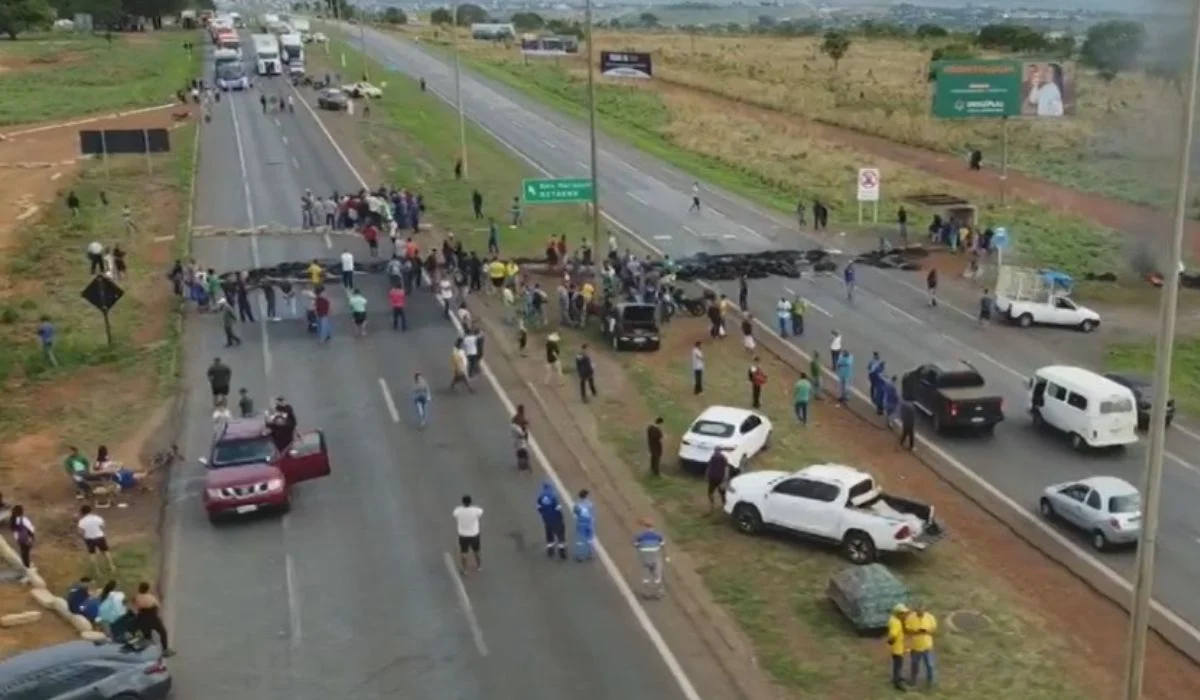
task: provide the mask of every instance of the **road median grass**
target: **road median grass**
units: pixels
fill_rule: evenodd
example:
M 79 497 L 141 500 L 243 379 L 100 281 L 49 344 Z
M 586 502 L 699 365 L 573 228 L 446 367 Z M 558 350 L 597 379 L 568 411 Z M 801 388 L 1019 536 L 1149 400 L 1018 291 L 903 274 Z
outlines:
M 1172 395 L 1179 411 L 1190 416 L 1200 416 L 1200 338 L 1178 338 L 1173 349 L 1171 381 Z M 1154 341 L 1146 342 L 1113 344 L 1106 348 L 1104 367 L 1106 371 L 1135 373 L 1150 380 L 1154 376 L 1157 347 Z
M 79 34 L 51 34 L 0 42 L 0 127 L 44 121 L 58 121 L 70 118 L 169 103 L 195 74 L 203 50 L 200 46 L 190 53 L 182 47 L 185 42 L 199 42 L 199 32 L 158 31 L 144 33 L 114 34 L 111 43 L 99 35 Z
M 654 81 L 620 82 L 601 78 L 597 85 L 597 108 L 600 127 L 610 135 L 678 167 L 703 180 L 792 217 L 797 201 L 819 198 L 830 207 L 834 228 L 857 229 L 856 179 L 859 167 L 879 167 L 882 172 L 881 230 L 891 232 L 896 210 L 909 194 L 943 192 L 965 197 L 978 207 L 981 225 L 1006 227 L 1011 232 L 1020 259 L 1033 264 L 1053 266 L 1077 275 L 1089 272 L 1126 272 L 1120 233 L 1077 218 L 1048 211 L 1045 206 L 1017 200 L 1003 207 L 995 197 L 924 173 L 900 163 L 857 152 L 850 147 L 817 138 L 783 115 L 688 89 L 661 85 Z M 462 60 L 471 70 L 525 94 L 539 102 L 572 117 L 586 120 L 587 93 L 584 67 L 551 59 L 522 59 L 517 51 L 463 37 L 460 45 Z M 419 29 L 400 32 L 400 36 L 418 39 L 425 48 L 448 56 L 449 38 L 444 30 Z M 919 232 L 934 211 L 906 203 Z

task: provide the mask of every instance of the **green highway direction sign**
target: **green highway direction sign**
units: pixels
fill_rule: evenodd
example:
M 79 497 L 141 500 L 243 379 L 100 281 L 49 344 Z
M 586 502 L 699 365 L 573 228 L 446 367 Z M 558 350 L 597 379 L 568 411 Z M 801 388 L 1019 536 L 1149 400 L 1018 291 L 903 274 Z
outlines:
M 592 202 L 594 195 L 592 181 L 588 178 L 560 178 L 556 179 L 524 179 L 522 183 L 522 202 L 530 204 L 581 203 Z
M 934 63 L 934 85 L 932 111 L 935 118 L 957 119 L 1017 117 L 1022 115 L 1022 87 L 1024 62 L 1019 60 L 968 60 L 942 61 Z

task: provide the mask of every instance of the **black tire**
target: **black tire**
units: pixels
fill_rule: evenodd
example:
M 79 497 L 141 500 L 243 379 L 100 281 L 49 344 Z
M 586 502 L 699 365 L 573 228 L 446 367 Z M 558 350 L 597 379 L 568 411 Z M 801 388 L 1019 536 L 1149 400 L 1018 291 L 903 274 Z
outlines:
M 843 554 L 851 563 L 858 565 L 865 565 L 875 562 L 879 556 L 874 543 L 866 533 L 859 531 L 852 531 L 847 533 L 843 540 L 842 546 Z
M 1101 552 L 1106 551 L 1111 545 L 1101 530 L 1094 530 L 1090 535 L 1090 543 L 1095 550 Z
M 1077 451 L 1082 452 L 1087 448 L 1087 444 L 1081 435 L 1073 432 L 1070 436 L 1070 443 L 1072 448 Z
M 281 516 L 285 515 L 289 513 L 291 509 L 291 505 L 290 494 L 288 498 L 280 507 L 279 505 L 278 511 Z
M 1056 516 L 1051 502 L 1046 497 L 1039 500 L 1039 511 L 1042 516 L 1047 519 L 1054 519 Z
M 760 533 L 763 527 L 763 522 L 758 509 L 753 506 L 743 503 L 735 506 L 733 513 L 733 517 L 735 525 L 738 531 L 744 534 L 753 535 Z
M 1079 329 L 1081 332 L 1088 333 L 1094 331 L 1097 326 L 1095 322 L 1089 319 L 1090 320 L 1085 320 L 1079 325 Z
M 983 427 L 979 430 L 979 434 L 985 437 L 990 437 L 994 436 L 997 424 L 993 423 L 994 424 L 989 424 Z
M 221 514 L 213 512 L 209 512 L 207 517 L 211 525 L 215 527 L 219 527 L 224 523 L 224 519 Z
M 1030 328 L 1033 324 L 1033 318 L 1031 314 L 1025 313 L 1018 317 L 1016 320 L 1017 325 L 1023 328 Z

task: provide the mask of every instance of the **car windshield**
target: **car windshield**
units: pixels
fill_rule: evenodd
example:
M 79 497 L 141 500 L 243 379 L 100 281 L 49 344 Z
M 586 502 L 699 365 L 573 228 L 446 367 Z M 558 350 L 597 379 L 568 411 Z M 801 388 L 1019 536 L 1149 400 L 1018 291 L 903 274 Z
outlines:
M 1109 498 L 1109 512 L 1115 514 L 1128 514 L 1140 512 L 1140 496 L 1136 494 L 1128 494 Z
M 702 436 L 711 437 L 727 438 L 734 435 L 735 429 L 733 425 L 714 421 L 700 420 L 691 427 L 691 432 Z
M 233 80 L 242 78 L 245 74 L 243 65 L 239 63 L 227 63 L 218 66 L 217 70 L 219 78 L 226 80 Z
M 247 439 L 224 441 L 217 443 L 213 451 L 211 466 L 218 468 L 268 462 L 274 457 L 275 451 L 274 445 L 269 437 L 256 437 Z
M 1100 403 L 1100 415 L 1127 413 L 1133 412 L 1134 408 L 1132 401 L 1127 398 L 1111 398 Z

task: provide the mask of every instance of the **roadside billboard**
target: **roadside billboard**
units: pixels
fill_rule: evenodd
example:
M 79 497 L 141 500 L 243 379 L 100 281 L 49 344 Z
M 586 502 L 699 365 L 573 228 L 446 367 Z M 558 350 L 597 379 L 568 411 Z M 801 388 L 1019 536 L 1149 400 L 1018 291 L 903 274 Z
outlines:
M 933 83 L 932 112 L 934 117 L 948 119 L 1030 117 L 1035 118 L 1055 118 L 1074 115 L 1076 103 L 1076 68 L 1074 63 L 1054 60 L 976 59 L 935 62 L 933 68 Z
M 653 78 L 651 53 L 635 52 L 620 52 L 602 51 L 600 58 L 600 69 L 603 77 L 618 77 L 646 79 Z

